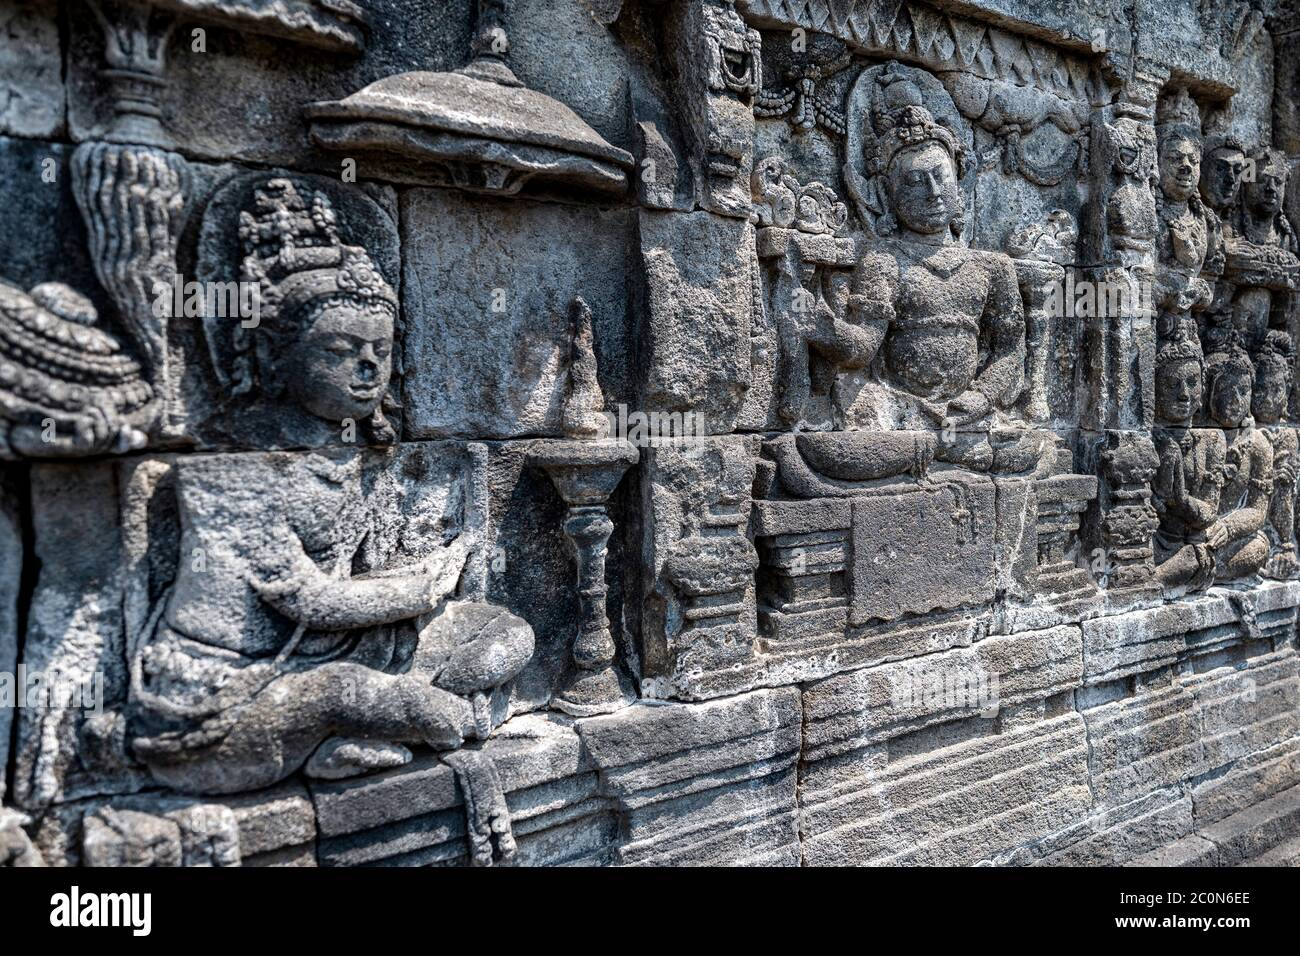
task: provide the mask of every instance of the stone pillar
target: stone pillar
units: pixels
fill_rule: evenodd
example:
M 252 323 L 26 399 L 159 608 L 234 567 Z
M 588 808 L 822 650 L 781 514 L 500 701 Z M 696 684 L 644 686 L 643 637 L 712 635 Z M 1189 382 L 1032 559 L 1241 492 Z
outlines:
M 1118 314 L 1088 318 L 1085 339 L 1087 393 L 1081 409 L 1081 449 L 1086 468 L 1099 476 L 1097 505 L 1084 518 L 1083 538 L 1090 565 L 1111 600 L 1130 601 L 1155 596 L 1152 536 L 1157 525 L 1149 484 L 1159 464 L 1150 434 L 1155 418 L 1155 371 L 1156 331 L 1150 306 L 1153 299 L 1159 223 L 1155 200 L 1158 177 L 1155 108 L 1158 95 L 1170 71 L 1136 55 L 1110 63 L 1112 75 L 1120 79 L 1121 93 L 1115 102 L 1095 109 L 1091 121 L 1090 196 L 1081 227 L 1081 280 L 1120 286 Z
M 624 441 L 582 441 L 561 440 L 540 442 L 529 457 L 530 464 L 547 471 L 568 507 L 563 529 L 575 552 L 576 578 L 581 614 L 572 650 L 574 670 L 553 699 L 553 706 L 576 717 L 618 711 L 634 699 L 630 684 L 615 664 L 616 646 L 607 618 L 605 567 L 606 546 L 614 527 L 607 511 L 607 502 L 627 469 L 639 460 L 638 449 Z

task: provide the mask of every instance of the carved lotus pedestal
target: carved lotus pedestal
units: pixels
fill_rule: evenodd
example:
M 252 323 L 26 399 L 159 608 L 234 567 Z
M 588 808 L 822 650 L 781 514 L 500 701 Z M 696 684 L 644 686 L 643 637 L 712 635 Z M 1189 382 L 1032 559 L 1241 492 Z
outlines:
M 575 551 L 580 607 L 580 621 L 572 652 L 575 669 L 552 700 L 553 706 L 576 717 L 616 712 L 636 699 L 629 682 L 615 666 L 616 646 L 607 619 L 605 568 L 606 545 L 614 527 L 605 505 L 626 471 L 639 460 L 638 448 L 626 442 L 558 440 L 538 443 L 529 454 L 529 464 L 546 471 L 569 508 L 562 528 Z

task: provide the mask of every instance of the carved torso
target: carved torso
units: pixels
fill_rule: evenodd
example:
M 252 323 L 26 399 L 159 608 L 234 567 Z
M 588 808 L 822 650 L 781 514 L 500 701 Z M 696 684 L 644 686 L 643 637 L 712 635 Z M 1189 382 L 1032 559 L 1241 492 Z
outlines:
M 1192 275 L 1200 271 L 1207 253 L 1209 238 L 1209 226 L 1205 215 L 1196 213 L 1189 204 L 1178 204 L 1177 208 L 1166 204 L 1161 214 L 1163 229 L 1161 243 L 1161 258 L 1163 263 Z
M 897 241 L 862 258 L 854 281 L 855 293 L 868 298 L 885 297 L 893 313 L 883 344 L 884 365 L 889 381 L 903 390 L 930 401 L 947 401 L 972 388 L 983 391 L 992 403 L 1014 400 L 1022 380 L 1024 340 L 1023 313 L 1014 268 L 1007 256 L 955 246 L 934 247 Z
M 1265 513 L 1273 486 L 1273 447 L 1264 431 L 1252 427 L 1238 431 L 1228 447 L 1225 460 L 1225 482 L 1221 497 L 1221 513 L 1232 519 L 1233 538 L 1262 528 L 1266 517 Z
M 368 504 L 362 492 L 360 461 L 357 455 L 340 460 L 317 455 L 287 455 L 272 461 L 229 458 L 182 463 L 178 470 L 178 491 L 186 519 L 182 531 L 180 566 L 167 611 L 167 623 L 186 638 L 254 657 L 276 653 L 293 632 L 295 624 L 266 604 L 253 584 L 284 579 L 309 561 L 326 573 L 347 573 L 368 528 Z
M 1205 530 L 1217 517 L 1224 479 L 1223 473 L 1226 445 L 1222 432 L 1206 429 L 1171 429 L 1156 429 L 1153 438 L 1160 460 L 1160 466 L 1154 481 L 1155 504 L 1160 516 L 1160 533 L 1170 543 L 1203 541 Z

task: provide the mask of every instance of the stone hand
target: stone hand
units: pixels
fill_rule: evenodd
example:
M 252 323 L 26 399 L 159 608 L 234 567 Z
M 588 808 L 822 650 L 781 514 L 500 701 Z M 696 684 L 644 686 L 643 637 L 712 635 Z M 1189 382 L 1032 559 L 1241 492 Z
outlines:
M 411 569 L 416 575 L 427 580 L 428 600 L 431 607 L 439 603 L 458 586 L 462 572 L 468 556 L 468 551 L 465 545 L 458 540 L 447 546 L 436 551 Z
M 1214 522 L 1207 531 L 1207 545 L 1213 550 L 1218 550 L 1228 543 L 1229 539 L 1229 533 L 1228 529 L 1222 520 Z
M 1238 457 L 1230 451 L 1222 467 L 1224 479 L 1229 482 L 1233 481 L 1238 475 L 1240 464 Z

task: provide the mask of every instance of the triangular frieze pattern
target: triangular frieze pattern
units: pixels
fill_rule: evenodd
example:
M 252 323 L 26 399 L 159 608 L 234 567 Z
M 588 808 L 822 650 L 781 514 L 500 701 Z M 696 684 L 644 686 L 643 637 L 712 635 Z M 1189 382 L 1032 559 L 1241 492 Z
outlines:
M 968 18 L 943 12 L 925 4 L 898 0 L 739 0 L 740 9 L 756 18 L 775 20 L 835 36 L 867 52 L 894 54 L 914 58 L 932 69 L 962 69 L 990 79 L 998 78 L 1047 90 L 1070 100 L 1092 101 L 1096 76 L 1085 59 L 1044 44 Z

